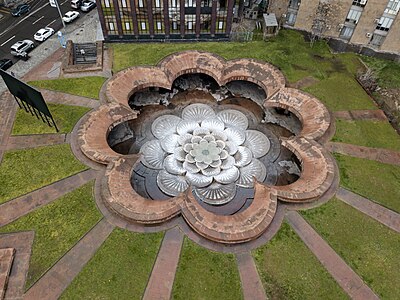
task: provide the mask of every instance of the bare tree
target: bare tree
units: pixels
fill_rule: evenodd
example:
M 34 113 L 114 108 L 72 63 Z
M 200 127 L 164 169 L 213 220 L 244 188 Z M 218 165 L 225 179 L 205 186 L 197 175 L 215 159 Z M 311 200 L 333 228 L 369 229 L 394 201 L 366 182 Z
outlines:
M 325 36 L 325 32 L 329 30 L 335 26 L 336 17 L 341 8 L 341 4 L 337 1 L 333 0 L 320 0 L 320 1 L 313 16 L 312 14 L 310 17 L 312 23 L 310 37 L 310 43 L 311 47 L 312 47 L 316 39 L 320 38 Z

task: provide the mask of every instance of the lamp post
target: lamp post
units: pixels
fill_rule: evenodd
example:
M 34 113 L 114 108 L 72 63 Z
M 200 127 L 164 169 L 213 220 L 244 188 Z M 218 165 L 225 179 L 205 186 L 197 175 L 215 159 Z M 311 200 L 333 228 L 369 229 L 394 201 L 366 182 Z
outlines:
M 66 26 L 64 20 L 63 20 L 59 5 L 57 0 L 49 0 L 50 6 L 55 7 L 56 7 L 59 13 L 64 30 Z

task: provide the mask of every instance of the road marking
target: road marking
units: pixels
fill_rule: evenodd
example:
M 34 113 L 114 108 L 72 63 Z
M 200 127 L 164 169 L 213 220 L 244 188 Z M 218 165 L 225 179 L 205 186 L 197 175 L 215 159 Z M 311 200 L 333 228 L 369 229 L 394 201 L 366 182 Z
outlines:
M 32 25 L 37 23 L 39 21 L 45 17 L 43 16 L 41 17 L 32 23 Z
M 6 33 L 24 21 L 28 18 L 36 13 L 40 10 L 50 4 L 48 3 L 45 4 L 34 11 L 19 21 L 15 24 L 12 25 L 5 30 L 1 33 L 0 32 L 0 36 L 4 35 Z
M 46 27 L 48 27 L 52 24 L 58 20 L 56 19 L 54 20 L 45 26 Z
M 0 46 L 4 46 L 6 44 L 11 40 L 16 37 L 14 36 L 16 35 L 13 36 L 6 41 L 0 45 Z

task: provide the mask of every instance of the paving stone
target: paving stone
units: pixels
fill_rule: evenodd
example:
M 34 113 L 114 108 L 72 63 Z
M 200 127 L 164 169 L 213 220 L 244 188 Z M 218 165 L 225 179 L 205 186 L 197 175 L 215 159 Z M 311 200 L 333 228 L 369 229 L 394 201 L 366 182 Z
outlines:
M 0 250 L 0 299 L 4 299 L 5 294 L 7 287 L 9 276 L 11 269 L 15 253 L 15 249 L 13 248 L 3 248 L 1 249 Z
M 252 256 L 250 252 L 243 252 L 245 253 L 240 253 L 236 255 L 239 271 L 244 297 L 244 299 L 255 300 L 260 300 L 267 299 L 261 280 L 258 273 Z

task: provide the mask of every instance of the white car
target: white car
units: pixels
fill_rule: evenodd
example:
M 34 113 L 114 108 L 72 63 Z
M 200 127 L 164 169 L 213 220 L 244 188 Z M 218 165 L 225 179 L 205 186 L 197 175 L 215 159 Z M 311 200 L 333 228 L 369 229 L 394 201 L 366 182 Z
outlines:
M 39 30 L 35 33 L 34 38 L 37 41 L 42 42 L 44 41 L 52 35 L 55 33 L 54 29 L 49 27 L 46 27 Z
M 74 20 L 79 17 L 79 12 L 75 11 L 67 11 L 69 12 L 65 13 L 64 17 L 62 18 L 64 22 L 69 23 L 73 21 Z
M 34 46 L 35 46 L 33 41 L 27 39 L 25 40 L 19 41 L 12 45 L 11 48 L 11 54 L 15 56 L 22 56 L 26 55 L 26 53 L 34 48 Z

